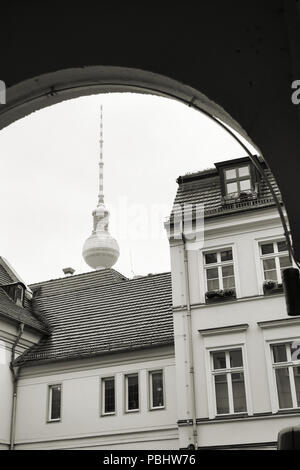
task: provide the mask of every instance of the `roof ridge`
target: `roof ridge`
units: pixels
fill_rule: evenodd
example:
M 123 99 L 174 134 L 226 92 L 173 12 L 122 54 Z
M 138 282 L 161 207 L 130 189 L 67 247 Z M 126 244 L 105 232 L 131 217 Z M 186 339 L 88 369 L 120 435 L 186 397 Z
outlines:
M 103 270 L 94 271 L 90 271 L 73 275 L 71 276 L 64 276 L 57 278 L 50 279 L 30 284 L 28 285 L 31 287 L 43 284 L 61 280 L 63 281 L 71 279 L 74 279 L 76 276 L 77 278 L 80 276 L 85 276 L 89 274 L 93 274 L 97 272 L 113 271 L 114 276 L 116 273 L 122 277 L 126 280 L 129 279 L 126 276 L 112 268 L 107 268 Z
M 52 297 L 56 297 L 64 295 L 68 295 L 72 292 L 76 293 L 84 291 L 88 291 L 92 289 L 112 288 L 121 285 L 127 285 L 132 281 L 138 281 L 147 279 L 148 280 L 152 279 L 157 276 L 171 275 L 171 271 L 167 271 L 162 273 L 149 274 L 141 277 L 135 278 L 127 278 L 124 283 L 120 281 L 121 282 L 117 282 L 107 283 L 102 285 L 86 287 L 79 288 L 59 293 L 55 292 L 48 294 L 43 295 L 43 293 L 39 298 L 39 299 Z M 39 286 L 40 289 L 43 286 Z

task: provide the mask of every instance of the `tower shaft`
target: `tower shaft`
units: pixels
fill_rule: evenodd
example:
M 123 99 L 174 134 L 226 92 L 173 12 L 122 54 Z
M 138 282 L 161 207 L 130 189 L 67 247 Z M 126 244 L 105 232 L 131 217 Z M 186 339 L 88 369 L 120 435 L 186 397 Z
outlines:
M 99 187 L 98 204 L 103 204 L 104 202 L 104 197 L 103 176 L 104 168 L 103 155 L 103 107 L 101 104 L 100 109 L 100 150 L 99 171 Z

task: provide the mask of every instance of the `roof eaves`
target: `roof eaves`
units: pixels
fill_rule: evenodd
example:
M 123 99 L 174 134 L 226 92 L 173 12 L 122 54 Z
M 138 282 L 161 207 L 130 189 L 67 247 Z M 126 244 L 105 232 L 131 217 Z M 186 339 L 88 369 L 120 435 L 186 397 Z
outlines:
M 23 323 L 28 327 L 34 330 L 44 334 L 47 335 L 51 334 L 50 333 L 46 327 L 45 328 L 41 326 L 36 325 L 32 322 L 29 320 L 22 318 L 23 319 L 19 318 L 19 320 L 16 316 L 8 314 L 7 312 L 0 311 L 0 316 L 4 317 L 9 320 L 13 323 Z
M 31 366 L 50 363 L 62 362 L 68 360 L 75 360 L 94 357 L 105 356 L 111 354 L 149 349 L 157 348 L 158 347 L 169 346 L 174 344 L 174 335 L 162 341 L 153 342 L 139 345 L 132 345 L 124 347 L 108 349 L 97 351 L 92 352 L 91 350 L 87 351 L 81 351 L 77 353 L 73 353 L 62 355 L 57 355 L 53 357 L 47 357 L 40 359 L 36 358 L 37 354 L 43 355 L 43 353 L 31 354 L 30 349 L 20 356 L 14 361 L 14 365 Z M 35 356 L 35 359 L 30 359 L 30 355 Z

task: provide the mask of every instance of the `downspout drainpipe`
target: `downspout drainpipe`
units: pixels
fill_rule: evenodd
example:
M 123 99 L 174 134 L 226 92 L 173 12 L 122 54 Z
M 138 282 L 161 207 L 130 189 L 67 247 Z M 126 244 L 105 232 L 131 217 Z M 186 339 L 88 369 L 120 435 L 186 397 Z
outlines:
M 193 444 L 195 449 L 199 448 L 198 447 L 198 436 L 196 418 L 196 399 L 195 388 L 194 365 L 193 345 L 192 338 L 192 322 L 191 313 L 190 290 L 189 278 L 188 265 L 188 259 L 186 247 L 185 242 L 185 237 L 183 233 L 182 234 L 183 243 L 184 259 L 186 296 L 187 323 L 188 335 L 189 362 L 189 370 L 191 390 L 190 389 L 191 395 L 192 419 L 193 423 Z
M 17 386 L 20 370 L 20 366 L 16 371 L 13 364 L 15 358 L 15 354 L 16 348 L 19 342 L 23 332 L 24 328 L 24 323 L 19 323 L 19 330 L 18 335 L 13 345 L 11 355 L 10 369 L 12 374 L 13 386 L 12 408 L 11 415 L 10 438 L 10 450 L 14 450 L 15 431 L 16 413 L 17 391 Z

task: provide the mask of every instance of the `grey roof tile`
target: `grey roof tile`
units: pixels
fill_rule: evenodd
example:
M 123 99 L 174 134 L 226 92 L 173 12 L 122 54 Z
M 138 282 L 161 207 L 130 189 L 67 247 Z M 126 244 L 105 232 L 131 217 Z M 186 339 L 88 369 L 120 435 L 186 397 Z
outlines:
M 171 278 L 170 273 L 151 275 L 135 279 L 128 279 L 112 269 L 106 269 L 36 284 L 30 287 L 34 290 L 37 286 L 41 289 L 35 298 L 39 307 L 43 312 L 52 330 L 51 336 L 47 337 L 16 360 L 18 364 L 35 364 L 72 358 L 77 358 L 133 349 L 144 348 L 167 344 L 173 344 L 173 332 Z
M 0 285 L 10 284 L 11 283 L 15 281 L 11 278 L 11 277 L 7 272 L 4 267 L 0 263 Z

